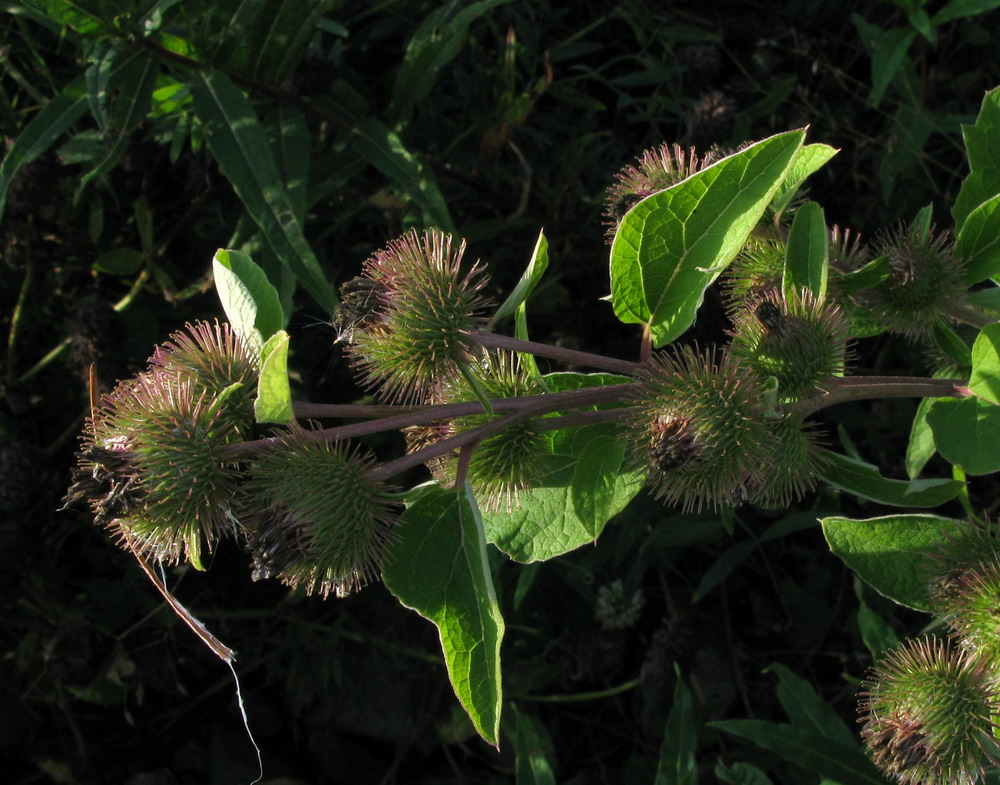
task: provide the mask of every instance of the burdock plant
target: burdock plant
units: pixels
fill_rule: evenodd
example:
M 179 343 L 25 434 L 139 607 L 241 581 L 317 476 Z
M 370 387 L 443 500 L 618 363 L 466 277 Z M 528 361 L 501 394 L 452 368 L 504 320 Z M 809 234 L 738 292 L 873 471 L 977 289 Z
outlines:
M 982 774 L 985 761 L 994 761 L 1000 750 L 995 735 L 1000 727 L 997 721 L 1000 710 L 1000 682 L 993 662 L 960 649 L 941 639 L 923 638 L 905 643 L 888 655 L 874 670 L 862 695 L 860 706 L 863 739 L 875 762 L 882 770 L 909 785 L 944 785 L 975 782 Z
M 249 537 L 249 546 L 254 562 L 253 579 L 274 577 L 290 587 L 302 586 L 308 594 L 345 596 L 379 574 L 386 544 L 390 540 L 398 503 L 391 498 L 391 488 L 369 474 L 376 461 L 371 453 L 344 443 L 312 438 L 311 432 L 294 428 L 277 436 L 272 447 L 257 453 L 241 490 L 240 515 Z
M 363 280 L 368 283 L 367 292 L 356 284 L 357 291 L 344 304 L 353 311 L 363 310 L 363 315 L 350 319 L 352 340 L 346 345 L 366 384 L 387 401 L 422 402 L 435 387 L 463 375 L 479 349 L 468 339 L 467 332 L 477 330 L 486 323 L 481 313 L 488 302 L 480 293 L 487 281 L 483 268 L 474 264 L 463 274 L 461 267 L 465 248 L 464 240 L 454 245 L 452 236 L 434 230 L 420 234 L 411 230 L 365 262 Z M 356 301 L 366 297 L 365 307 Z
M 726 514 L 746 505 L 783 508 L 794 504 L 820 483 L 884 504 L 932 507 L 959 496 L 964 485 L 953 479 L 902 481 L 883 478 L 877 468 L 821 444 L 815 413 L 842 402 L 895 397 L 931 398 L 913 463 L 928 460 L 927 444 L 970 473 L 996 473 L 999 462 L 970 451 L 962 428 L 1000 427 L 1000 329 L 988 318 L 1000 267 L 984 237 L 995 212 L 970 210 L 957 222 L 954 245 L 929 231 L 929 212 L 868 251 L 827 228 L 821 207 L 796 197 L 800 185 L 835 152 L 824 145 L 806 145 L 802 129 L 777 135 L 728 155 L 700 156 L 665 144 L 622 172 L 611 192 L 610 304 L 618 320 L 636 329 L 635 358 L 608 357 L 527 340 L 529 299 L 550 264 L 543 235 L 523 276 L 491 314 L 484 266 L 463 264 L 465 241 L 437 230 L 409 231 L 375 253 L 341 289 L 342 301 L 332 316 L 335 343 L 379 402 L 325 404 L 292 400 L 287 365 L 289 340 L 278 294 L 249 258 L 235 251 L 219 251 L 215 277 L 233 327 L 201 325 L 161 346 L 146 373 L 123 383 L 93 411 L 72 496 L 88 498 L 96 519 L 136 553 L 162 561 L 193 559 L 227 532 L 250 551 L 254 578 L 272 577 L 304 593 L 341 597 L 380 577 L 400 601 L 436 623 L 455 691 L 482 737 L 497 744 L 503 699 L 499 675 L 503 621 L 494 588 L 488 542 L 522 563 L 545 560 L 592 542 L 642 488 L 681 510 Z M 877 763 L 906 783 L 960 781 L 976 773 L 994 729 L 995 671 L 986 641 L 953 627 L 972 653 L 927 641 L 899 651 L 882 666 L 866 697 L 866 737 Z M 953 379 L 850 375 L 846 312 L 868 302 L 888 327 L 907 336 L 932 334 L 969 374 Z M 739 256 L 752 262 L 731 287 L 729 338 L 706 350 L 675 342 L 690 328 L 716 279 Z M 968 598 L 999 585 L 994 573 L 981 580 L 966 580 L 952 593 L 985 620 L 994 610 Z M 409 449 L 381 447 L 379 456 L 355 444 L 373 433 L 403 431 Z M 973 347 L 943 328 L 954 318 L 979 330 Z M 984 203 L 995 196 L 976 177 L 963 200 Z M 982 132 L 1000 138 L 999 125 L 985 123 Z

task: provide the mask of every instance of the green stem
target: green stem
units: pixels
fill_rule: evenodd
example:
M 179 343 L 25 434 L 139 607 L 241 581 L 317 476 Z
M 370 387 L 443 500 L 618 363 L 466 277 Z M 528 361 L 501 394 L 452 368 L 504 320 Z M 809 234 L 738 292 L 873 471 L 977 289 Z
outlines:
M 22 318 L 27 297 L 33 278 L 34 265 L 28 257 L 25 274 L 11 318 L 7 344 L 6 388 L 10 389 L 14 384 L 15 354 L 17 335 Z
M 516 694 L 509 696 L 516 700 L 539 702 L 560 703 L 577 702 L 601 699 L 623 693 L 633 689 L 641 683 L 641 678 L 635 678 L 616 686 L 597 691 L 567 694 L 538 695 L 522 694 Z

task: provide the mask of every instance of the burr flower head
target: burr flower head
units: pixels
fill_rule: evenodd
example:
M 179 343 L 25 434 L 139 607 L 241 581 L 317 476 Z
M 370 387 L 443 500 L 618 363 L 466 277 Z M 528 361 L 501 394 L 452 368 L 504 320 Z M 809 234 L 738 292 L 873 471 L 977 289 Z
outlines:
M 872 250 L 874 257 L 886 256 L 890 273 L 878 286 L 859 293 L 856 302 L 889 331 L 912 338 L 927 338 L 935 326 L 948 320 L 946 308 L 951 303 L 960 301 L 966 291 L 960 265 L 954 257 L 951 244 L 946 232 L 935 236 L 932 229 L 925 233 L 915 227 L 901 225 L 894 230 L 884 233 L 876 239 Z
M 955 638 L 964 649 L 980 653 L 1000 663 L 1000 541 L 984 527 L 971 524 L 949 533 L 929 555 L 930 596 L 932 610 L 945 620 Z
M 672 503 L 681 503 L 685 510 L 698 510 L 748 498 L 768 469 L 767 463 L 781 445 L 766 417 L 767 383 L 727 356 L 718 362 L 712 353 L 701 355 L 686 347 L 673 354 L 665 353 L 655 358 L 640 374 L 640 385 L 631 402 L 635 412 L 627 421 L 633 463 L 648 469 L 647 482 L 654 494 Z
M 227 322 L 198 322 L 186 325 L 186 331 L 175 332 L 167 342 L 157 347 L 149 361 L 151 370 L 161 369 L 196 381 L 212 395 L 218 394 L 234 383 L 240 383 L 252 387 L 257 383 L 253 357 Z
M 699 159 L 694 148 L 684 149 L 680 145 L 664 143 L 657 147 L 645 150 L 635 162 L 626 166 L 616 174 L 616 181 L 606 192 L 604 213 L 608 242 L 612 240 L 622 218 L 635 204 L 653 194 L 671 187 L 711 164 L 717 158 L 709 156 Z
M 908 785 L 946 785 L 975 782 L 982 773 L 985 759 L 995 757 L 997 746 L 998 680 L 992 662 L 938 639 L 924 638 L 905 642 L 887 656 L 874 670 L 859 701 L 864 742 L 875 764 L 887 774 Z
M 254 579 L 275 577 L 290 587 L 302 586 L 308 594 L 343 596 L 354 591 L 378 575 L 387 543 L 397 519 L 388 486 L 369 475 L 376 462 L 371 454 L 339 442 L 333 443 L 312 438 L 307 431 L 297 428 L 280 434 L 276 445 L 260 452 L 254 459 L 240 501 L 254 562 Z
M 848 324 L 838 307 L 816 298 L 806 289 L 787 301 L 777 292 L 761 298 L 746 309 L 741 309 L 734 314 L 735 326 L 732 332 L 731 353 L 762 378 L 774 377 L 778 383 L 778 397 L 784 401 L 793 401 L 812 394 L 825 383 L 843 374 L 849 329 Z
M 475 446 L 467 470 L 467 478 L 480 504 L 487 510 L 511 509 L 517 505 L 520 492 L 527 489 L 540 472 L 542 456 L 545 450 L 545 440 L 532 421 L 517 423 L 484 439 Z M 514 398 L 543 392 L 542 386 L 522 365 L 517 354 L 505 351 L 489 351 L 482 354 L 469 369 L 487 398 Z M 457 418 L 450 421 L 407 429 L 408 450 L 412 452 L 445 438 L 463 433 L 501 417 L 484 413 Z M 441 386 L 433 399 L 437 404 L 477 400 L 475 392 L 466 378 L 458 377 Z M 427 464 L 436 480 L 447 487 L 454 482 L 458 455 L 451 453 Z
M 234 531 L 237 525 L 230 506 L 241 474 L 237 463 L 223 448 L 242 438 L 250 419 L 230 395 L 213 396 L 190 380 L 160 369 L 119 384 L 93 416 L 89 434 L 78 457 L 78 466 L 67 501 L 86 497 L 98 523 L 110 528 L 124 546 L 158 561 L 175 562 L 183 555 L 200 569 L 202 549 L 211 550 L 220 535 Z
M 777 236 L 750 236 L 726 271 L 726 296 L 733 310 L 745 307 L 747 302 L 753 302 L 780 294 L 786 249 L 785 243 Z
M 480 293 L 487 279 L 482 268 L 475 264 L 463 277 L 460 269 L 465 247 L 464 240 L 454 249 L 452 237 L 435 230 L 422 233 L 412 231 L 393 242 L 366 262 L 363 276 L 370 284 L 364 298 L 377 294 L 378 304 L 370 310 L 367 298 L 362 319 L 349 318 L 351 339 L 346 345 L 365 384 L 387 400 L 406 402 L 423 401 L 437 385 L 457 377 L 460 366 L 469 364 L 478 353 L 478 348 L 466 334 L 481 329 L 486 322 L 481 313 L 489 301 Z

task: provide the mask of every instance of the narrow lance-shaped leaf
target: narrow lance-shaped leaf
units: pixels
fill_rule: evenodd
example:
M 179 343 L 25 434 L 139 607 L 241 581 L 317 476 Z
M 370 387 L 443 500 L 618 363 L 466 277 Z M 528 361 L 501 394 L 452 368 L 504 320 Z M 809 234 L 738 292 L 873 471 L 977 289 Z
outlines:
M 407 149 L 400 137 L 375 118 L 366 118 L 354 128 L 353 148 L 363 158 L 389 178 L 392 183 L 410 197 L 417 206 L 423 211 L 425 222 L 447 232 L 454 232 L 454 226 L 446 203 L 433 175 L 414 153 Z
M 871 96 L 872 104 L 877 107 L 880 103 L 887 89 L 906 59 L 907 51 L 915 36 L 915 31 L 902 28 L 891 28 L 879 32 L 874 42 L 871 70 L 872 76 L 872 91 Z
M 88 102 L 85 75 L 80 75 L 64 88 L 61 93 L 49 101 L 24 128 L 0 163 L 0 218 L 3 213 L 11 180 L 21 167 L 37 159 L 78 119 L 88 110 Z
M 821 472 L 822 479 L 832 485 L 862 498 L 884 504 L 908 507 L 923 508 L 935 507 L 956 497 L 962 489 L 963 483 L 950 479 L 932 479 L 903 481 L 884 478 L 876 467 L 868 463 L 830 452 L 826 454 L 827 462 Z
M 828 235 L 823 209 L 817 203 L 809 201 L 796 210 L 786 245 L 786 252 L 782 286 L 785 299 L 789 300 L 795 296 L 799 296 L 804 289 L 810 291 L 818 301 L 825 297 L 827 285 L 829 248 Z
M 509 295 L 492 316 L 490 322 L 491 327 L 500 320 L 513 315 L 521 304 L 525 302 L 546 271 L 549 262 L 548 255 L 548 242 L 543 231 L 540 231 L 530 260 L 522 276 Z
M 258 383 L 257 397 L 254 404 L 255 418 L 258 423 L 288 424 L 294 419 L 287 365 L 289 334 L 281 329 L 269 338 L 264 344 L 261 351 L 261 365 Z
M 274 156 L 259 120 L 244 95 L 222 71 L 214 71 L 210 75 L 198 74 L 192 77 L 191 87 L 196 113 L 209 130 L 207 137 L 212 154 L 252 218 L 264 234 L 283 264 L 290 268 L 313 298 L 327 311 L 331 311 L 338 301 L 336 294 L 304 236 L 290 199 L 279 176 Z
M 479 16 L 494 7 L 507 3 L 511 0 L 480 0 L 469 4 L 442 4 L 428 15 L 411 36 L 395 82 L 389 109 L 390 125 L 398 130 L 408 119 L 413 110 L 431 91 L 442 69 L 459 54 L 466 41 L 470 24 Z
M 793 726 L 816 733 L 847 747 L 858 747 L 858 741 L 853 731 L 832 708 L 829 703 L 820 696 L 809 682 L 795 674 L 781 663 L 773 663 L 765 669 L 764 673 L 774 673 L 779 679 L 777 695 Z
M 123 156 L 131 141 L 131 134 L 147 116 L 151 102 L 151 97 L 159 72 L 159 58 L 151 53 L 140 51 L 128 58 L 116 71 L 114 79 L 110 79 L 106 89 L 118 91 L 113 114 L 113 125 L 110 130 L 115 136 L 115 140 L 102 160 L 81 178 L 74 193 L 74 200 L 78 199 L 89 182 L 111 170 Z
M 668 717 L 659 753 L 656 777 L 654 785 L 696 785 L 698 780 L 696 755 L 697 743 L 697 728 L 693 707 L 693 697 L 690 690 L 680 676 L 679 669 L 675 668 L 678 672 L 672 707 Z
M 777 191 L 803 141 L 804 131 L 798 130 L 771 137 L 718 162 L 670 188 L 642 200 L 625 215 L 614 238 L 611 253 L 611 299 L 616 314 L 623 322 L 646 325 L 655 346 L 661 346 L 682 334 L 693 321 L 706 289 L 733 259 Z
M 464 492 L 448 491 L 433 485 L 415 489 L 398 525 L 383 570 L 384 583 L 401 603 L 437 625 L 450 680 L 458 698 L 480 735 L 493 746 L 498 745 L 501 699 L 500 646 L 504 631 L 504 624 L 494 591 L 478 509 L 468 487 Z
M 863 753 L 856 748 L 846 747 L 817 734 L 788 725 L 758 720 L 745 720 L 735 719 L 708 723 L 709 726 L 750 740 L 759 746 L 776 754 L 785 760 L 841 785 L 886 785 L 886 781 Z
M 551 739 L 540 721 L 519 711 L 512 702 L 509 707 L 515 719 L 514 743 L 515 749 L 515 773 L 516 785 L 556 785 L 553 769 L 554 749 Z

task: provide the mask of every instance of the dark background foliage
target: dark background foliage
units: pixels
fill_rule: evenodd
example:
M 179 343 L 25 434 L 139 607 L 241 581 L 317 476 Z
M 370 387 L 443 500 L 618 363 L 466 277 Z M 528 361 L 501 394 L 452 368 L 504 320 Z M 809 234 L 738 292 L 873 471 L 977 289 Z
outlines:
M 632 358 L 639 338 L 598 300 L 609 291 L 602 196 L 617 169 L 660 141 L 724 149 L 808 124 L 810 138 L 841 150 L 808 184 L 830 221 L 868 236 L 932 203 L 942 224 L 965 169 L 959 125 L 974 119 L 984 92 L 1000 82 L 1000 17 L 994 12 L 948 20 L 914 39 L 881 97 L 872 63 L 882 31 L 915 29 L 905 3 L 793 0 L 767 5 L 748 2 L 507 2 L 447 5 L 406 0 L 296 4 L 306 36 L 280 60 L 267 34 L 287 23 L 290 3 L 258 3 L 256 17 L 239 4 L 186 0 L 178 3 L 9 3 L 0 19 L 3 60 L 0 124 L 9 149 L 44 107 L 105 58 L 153 57 L 154 101 L 132 115 L 128 83 L 77 119 L 9 181 L 0 269 L 0 323 L 5 339 L 0 417 L 1 756 L 5 781 L 149 785 L 249 783 L 258 765 L 240 717 L 232 676 L 170 612 L 134 562 L 79 510 L 57 511 L 89 404 L 85 379 L 92 364 L 101 390 L 142 367 L 154 344 L 190 320 L 219 316 L 209 265 L 216 248 L 244 245 L 275 272 L 281 269 L 206 141 L 207 121 L 170 90 L 214 69 L 237 83 L 268 130 L 287 119 L 307 131 L 308 183 L 301 212 L 305 238 L 332 284 L 352 278 L 365 258 L 411 225 L 424 225 L 440 203 L 475 257 L 487 263 L 499 297 L 515 283 L 543 226 L 553 266 L 528 308 L 532 338 Z M 552 742 L 544 753 L 560 783 L 652 783 L 678 668 L 695 695 L 699 766 L 708 780 L 716 763 L 753 762 L 778 782 L 807 782 L 806 774 L 701 722 L 746 716 L 784 721 L 767 665 L 778 662 L 805 679 L 853 725 L 856 686 L 871 660 L 858 631 L 853 577 L 827 550 L 814 520 L 825 511 L 870 517 L 880 512 L 822 489 L 795 510 L 741 511 L 733 519 L 679 514 L 641 497 L 611 524 L 599 543 L 542 566 L 496 561 L 496 582 L 509 629 L 503 648 L 505 692 L 521 714 L 541 721 Z M 375 584 L 349 599 L 323 602 L 250 580 L 246 558 L 225 544 L 204 575 L 182 567 L 165 571 L 174 594 L 235 650 L 249 724 L 263 752 L 265 781 L 288 783 L 515 782 L 511 716 L 499 753 L 478 741 L 449 688 L 433 629 Z M 332 338 L 322 300 L 298 290 L 291 322 L 295 393 L 300 398 L 344 403 L 361 397 Z M 834 408 L 826 423 L 890 476 L 900 476 L 913 402 Z M 895 339 L 878 338 L 858 348 L 861 372 L 926 372 L 921 352 Z M 634 625 L 607 630 L 594 618 L 599 592 L 617 580 L 644 600 Z M 431 13 L 445 14 L 433 40 L 451 47 L 452 58 L 419 72 L 415 43 Z M 397 158 L 357 145 L 352 134 L 369 120 L 396 133 Z M 716 341 L 728 325 L 717 299 L 710 298 L 691 335 Z M 863 594 L 900 634 L 918 630 L 925 620 Z M 402 448 L 388 437 L 372 444 L 387 455 Z M 775 521 L 779 536 L 759 542 Z

